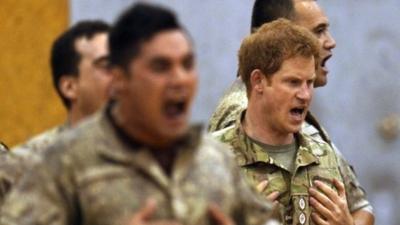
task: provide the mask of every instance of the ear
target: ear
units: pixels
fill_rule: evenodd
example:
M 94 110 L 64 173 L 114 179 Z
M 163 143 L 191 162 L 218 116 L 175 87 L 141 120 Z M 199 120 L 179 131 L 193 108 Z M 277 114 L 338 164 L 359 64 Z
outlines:
M 266 82 L 266 77 L 262 72 L 261 70 L 257 69 L 256 69 L 251 72 L 250 77 L 251 90 L 256 92 L 257 93 L 261 93 L 263 92 L 264 82 Z
M 71 101 L 72 101 L 76 100 L 79 93 L 78 92 L 78 79 L 80 79 L 76 76 L 70 75 L 62 75 L 59 81 L 59 87 L 60 91 L 63 96 Z
M 113 97 L 117 96 L 126 89 L 126 81 L 127 77 L 123 69 L 119 67 L 113 67 L 110 71 L 113 77 L 112 86 L 112 95 Z

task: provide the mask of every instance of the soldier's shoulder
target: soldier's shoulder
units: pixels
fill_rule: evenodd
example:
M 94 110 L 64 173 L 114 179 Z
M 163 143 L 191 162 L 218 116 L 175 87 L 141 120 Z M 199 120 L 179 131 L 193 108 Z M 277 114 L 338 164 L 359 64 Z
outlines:
M 220 100 L 216 108 L 209 121 L 209 126 L 208 131 L 214 131 L 222 129 L 232 124 L 243 109 L 244 110 L 247 106 L 248 101 L 247 98 L 246 90 L 243 83 L 240 79 L 237 79 L 223 96 Z
M 22 174 L 25 168 L 25 167 L 22 163 L 21 158 L 16 156 L 13 152 L 8 150 L 7 146 L 0 144 L 0 146 L 3 145 L 1 148 L 5 148 L 0 152 L 0 172 L 1 170 L 0 177 L 0 203 L 2 202 L 1 201 L 5 195 L 9 190 L 9 189 L 14 183 Z
M 206 162 L 212 164 L 218 163 L 219 164 L 224 163 L 228 163 L 229 164 L 234 163 L 234 155 L 232 151 L 231 150 L 231 146 L 228 145 L 215 139 L 211 134 L 204 134 L 202 138 L 202 142 L 200 146 L 201 150 L 201 157 L 204 159 L 200 161 Z
M 100 121 L 98 117 L 90 117 L 75 127 L 67 130 L 54 141 L 54 146 L 64 149 L 71 149 L 72 152 L 76 148 L 82 147 L 82 145 L 89 146 L 96 146 L 95 144 L 99 136 L 99 132 L 103 131 L 100 127 Z M 88 147 L 84 149 L 89 149 Z
M 66 169 L 70 169 L 79 168 L 86 163 L 90 164 L 95 157 L 97 148 L 103 143 L 97 140 L 99 140 L 98 136 L 99 128 L 96 120 L 89 120 L 81 123 L 76 127 L 66 130 L 43 151 L 39 159 L 46 162 L 50 168 L 55 171 L 60 171 Z
M 64 125 L 62 125 L 50 129 L 35 136 L 31 138 L 27 141 L 24 143 L 13 148 L 12 151 L 13 152 L 17 155 L 24 156 L 35 154 L 39 154 L 56 140 L 60 134 L 64 131 Z
M 313 135 L 308 134 L 310 133 L 306 133 L 302 131 L 301 130 L 300 134 L 303 140 L 308 144 L 316 144 L 325 145 L 329 145 L 329 144 L 320 138 Z
M 235 136 L 235 124 L 230 126 L 229 126 L 220 130 L 212 132 L 211 135 L 213 138 L 221 142 L 226 143 L 230 143 Z
M 241 89 L 231 89 L 224 95 L 220 101 L 218 107 L 216 108 L 220 110 L 216 111 L 222 111 L 225 109 L 230 109 L 228 110 L 246 108 L 248 103 L 246 91 Z
M 302 124 L 301 131 L 302 133 L 307 135 L 310 136 L 314 137 L 319 136 L 319 130 L 311 124 L 306 121 Z
M 224 105 L 219 105 L 209 121 L 208 131 L 211 132 L 217 131 L 225 128 L 230 126 L 235 123 L 235 122 L 240 115 L 243 110 L 248 106 L 244 105 L 243 105 L 239 102 L 236 103 L 232 102 L 226 102 L 222 104 Z
M 228 145 L 227 145 L 214 137 L 213 134 L 209 133 L 204 133 L 201 138 L 202 139 L 201 144 L 202 146 L 206 146 L 211 148 L 226 149 L 228 148 Z
M 313 153 L 316 155 L 320 155 L 324 152 L 332 152 L 336 154 L 335 152 L 329 144 L 321 139 L 321 138 L 309 135 L 304 133 L 300 133 L 302 140 L 301 146 L 307 148 Z

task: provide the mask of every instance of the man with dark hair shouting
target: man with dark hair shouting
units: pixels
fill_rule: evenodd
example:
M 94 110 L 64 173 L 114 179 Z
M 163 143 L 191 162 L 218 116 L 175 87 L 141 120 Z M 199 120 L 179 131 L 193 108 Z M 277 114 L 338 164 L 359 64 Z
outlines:
M 181 224 L 192 225 L 213 224 L 230 225 L 235 223 L 252 225 L 265 224 L 270 212 L 270 205 L 253 192 L 242 177 L 231 153 L 225 146 L 210 137 L 204 136 L 199 126 L 192 126 L 188 124 L 191 106 L 197 85 L 197 76 L 192 43 L 186 32 L 177 21 L 174 14 L 166 9 L 141 3 L 129 8 L 117 21 L 110 33 L 110 55 L 111 71 L 115 77 L 113 85 L 114 98 L 105 109 L 75 128 L 63 133 L 45 152 L 42 163 L 38 163 L 13 189 L 2 210 L 2 224 L 26 225 L 31 224 L 84 225 L 104 225 Z

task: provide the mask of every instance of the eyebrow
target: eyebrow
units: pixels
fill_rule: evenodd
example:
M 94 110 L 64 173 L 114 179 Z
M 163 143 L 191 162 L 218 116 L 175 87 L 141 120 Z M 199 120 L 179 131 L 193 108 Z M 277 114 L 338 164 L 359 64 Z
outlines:
M 317 30 L 321 28 L 328 28 L 330 24 L 328 22 L 324 22 L 319 24 L 314 28 L 313 29 L 313 30 Z

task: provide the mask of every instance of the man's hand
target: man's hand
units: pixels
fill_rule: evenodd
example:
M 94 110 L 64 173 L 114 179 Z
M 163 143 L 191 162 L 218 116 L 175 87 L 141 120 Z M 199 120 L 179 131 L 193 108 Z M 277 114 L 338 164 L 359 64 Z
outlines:
M 135 214 L 129 223 L 129 225 L 180 225 L 180 223 L 174 221 L 168 220 L 152 220 L 151 218 L 154 214 L 156 211 L 157 206 L 155 201 L 153 200 L 147 200 L 145 205 L 140 211 Z
M 209 211 L 211 218 L 215 223 L 215 224 L 222 225 L 235 225 L 235 224 L 232 220 L 232 219 L 225 215 L 217 205 L 213 204 L 211 204 L 208 209 L 209 209 Z
M 271 193 L 265 198 L 268 200 L 272 202 L 277 203 L 277 198 L 278 198 L 280 193 L 277 191 L 275 191 Z M 268 180 L 264 180 L 262 181 L 258 184 L 256 188 L 259 193 L 263 192 L 267 187 L 268 185 Z
M 322 193 L 314 188 L 310 188 L 309 192 L 311 196 L 310 197 L 310 201 L 311 205 L 316 211 L 311 215 L 314 222 L 319 225 L 354 225 L 353 219 L 349 211 L 346 198 L 345 188 L 343 184 L 334 178 L 333 183 L 338 191 L 337 192 L 324 183 L 320 181 L 315 181 L 314 184 Z

